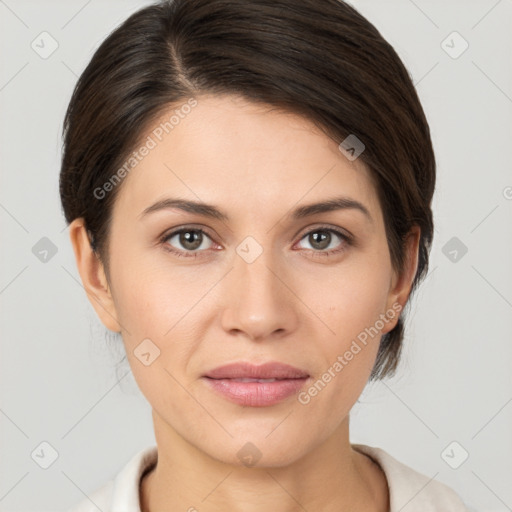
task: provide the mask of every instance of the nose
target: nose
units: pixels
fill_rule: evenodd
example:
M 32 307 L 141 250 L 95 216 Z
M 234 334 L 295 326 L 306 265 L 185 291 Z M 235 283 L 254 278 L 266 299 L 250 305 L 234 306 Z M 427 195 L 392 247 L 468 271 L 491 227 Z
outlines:
M 225 293 L 224 309 L 222 313 L 222 326 L 225 331 L 231 334 L 238 334 L 242 333 L 251 340 L 257 341 L 283 337 L 292 332 L 297 328 L 300 312 L 300 302 L 293 292 L 293 285 L 291 273 L 286 271 L 283 262 L 276 262 L 277 258 L 273 258 L 270 250 L 264 250 L 256 260 L 249 263 L 237 254 L 234 260 L 234 267 L 225 281 L 223 293 Z

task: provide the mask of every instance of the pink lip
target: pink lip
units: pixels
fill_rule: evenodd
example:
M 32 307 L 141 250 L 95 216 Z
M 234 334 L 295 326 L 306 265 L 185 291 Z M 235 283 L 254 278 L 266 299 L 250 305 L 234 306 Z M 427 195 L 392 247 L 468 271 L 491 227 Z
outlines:
M 245 406 L 260 407 L 273 405 L 298 392 L 309 379 L 309 373 L 286 364 L 275 362 L 271 362 L 260 365 L 255 365 L 245 362 L 239 362 L 226 365 L 213 369 L 203 376 L 203 380 L 214 390 L 232 402 Z M 241 382 L 237 380 L 242 378 L 261 379 L 277 379 L 273 382 Z
M 302 388 L 309 377 L 290 379 L 277 380 L 273 382 L 241 382 L 230 379 L 215 379 L 204 377 L 203 379 L 212 389 L 221 394 L 226 398 L 235 403 L 244 406 L 260 407 L 273 405 L 296 393 Z
M 309 377 L 309 374 L 305 371 L 287 364 L 276 362 L 268 362 L 258 366 L 248 362 L 239 361 L 218 367 L 207 372 L 204 376 L 214 379 L 254 378 L 269 379 L 267 378 L 286 379 L 292 379 Z

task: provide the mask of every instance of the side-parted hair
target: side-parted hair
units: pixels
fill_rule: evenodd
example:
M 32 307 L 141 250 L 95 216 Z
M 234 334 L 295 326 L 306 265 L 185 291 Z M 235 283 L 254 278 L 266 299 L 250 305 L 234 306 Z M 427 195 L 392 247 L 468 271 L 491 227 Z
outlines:
M 370 22 L 354 8 L 340 0 L 166 0 L 141 9 L 133 14 L 108 36 L 97 50 L 77 82 L 65 116 L 63 131 L 64 142 L 60 178 L 60 194 L 64 214 L 68 224 L 80 216 L 84 219 L 93 248 L 109 276 L 109 235 L 113 205 L 123 183 L 100 195 L 97 193 L 121 167 L 153 123 L 165 112 L 203 94 L 236 94 L 255 102 L 271 105 L 308 118 L 338 144 L 353 134 L 366 146 L 359 158 L 369 170 L 382 209 L 393 268 L 401 273 L 405 263 L 404 241 L 411 227 L 418 225 L 421 230 L 418 265 L 411 292 L 428 271 L 428 259 L 433 236 L 432 196 L 434 192 L 436 167 L 429 127 L 411 77 L 393 48 Z M 395 328 L 383 335 L 370 381 L 394 375 L 399 361 L 404 333 L 404 314 L 403 310 Z

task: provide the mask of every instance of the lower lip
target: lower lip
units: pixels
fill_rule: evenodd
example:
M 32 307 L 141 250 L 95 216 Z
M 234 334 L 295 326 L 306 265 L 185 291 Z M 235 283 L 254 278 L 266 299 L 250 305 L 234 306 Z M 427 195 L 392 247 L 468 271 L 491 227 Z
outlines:
M 245 406 L 260 407 L 273 405 L 297 393 L 304 385 L 309 377 L 297 379 L 286 379 L 263 383 L 257 382 L 238 382 L 231 379 L 214 379 L 206 377 L 203 379 L 216 391 L 232 402 Z

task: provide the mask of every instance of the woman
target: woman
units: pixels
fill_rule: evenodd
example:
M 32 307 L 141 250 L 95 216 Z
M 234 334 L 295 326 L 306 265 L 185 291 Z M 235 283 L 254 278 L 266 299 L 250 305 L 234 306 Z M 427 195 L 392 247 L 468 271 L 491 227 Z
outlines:
M 136 454 L 117 476 L 72 510 L 159 512 L 164 510 L 233 511 L 463 511 L 467 508 L 452 489 L 409 468 L 379 448 L 349 443 L 349 413 L 368 381 L 392 375 L 398 366 L 404 327 L 404 309 L 411 293 L 426 274 L 433 231 L 431 203 L 435 182 L 435 160 L 428 124 L 410 77 L 396 53 L 375 28 L 352 7 L 337 0 L 178 0 L 162 2 L 136 12 L 104 41 L 80 78 L 67 111 L 60 188 L 62 202 L 80 275 L 90 301 L 106 328 L 121 334 L 133 375 L 152 408 L 156 445 Z

